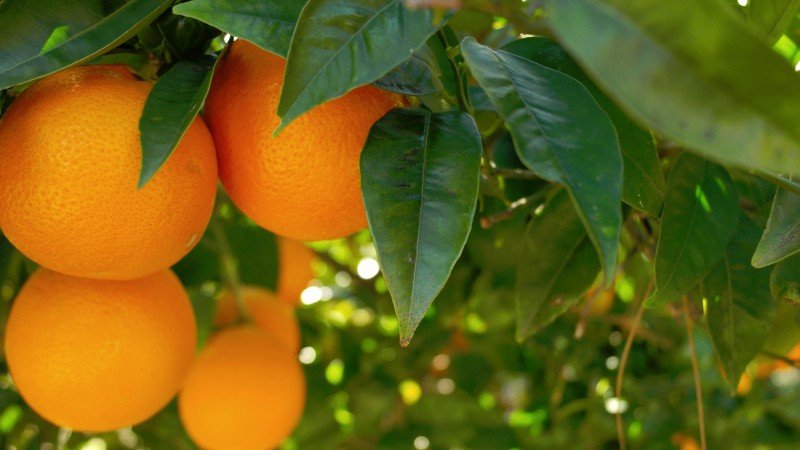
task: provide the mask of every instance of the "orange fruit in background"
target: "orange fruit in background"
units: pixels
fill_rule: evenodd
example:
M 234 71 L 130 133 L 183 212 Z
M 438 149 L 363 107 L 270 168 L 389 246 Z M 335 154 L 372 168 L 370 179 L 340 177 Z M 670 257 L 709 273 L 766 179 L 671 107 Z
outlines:
M 304 375 L 297 358 L 265 331 L 255 327 L 241 326 L 224 330 L 213 336 L 196 360 L 179 397 L 179 413 L 185 429 L 198 446 L 207 450 L 261 450 L 273 448 L 290 435 L 300 419 L 304 408 L 306 391 Z
M 274 138 L 273 134 L 280 121 L 276 112 L 283 80 L 285 60 L 261 49 L 246 41 L 239 39 L 230 46 L 230 50 L 217 68 L 206 103 L 205 115 L 217 146 L 221 182 L 234 203 L 257 224 L 279 235 L 305 241 L 340 238 L 365 227 L 367 223 L 360 188 L 359 157 L 371 125 L 391 109 L 404 103 L 402 97 L 370 86 L 361 87 L 315 108 L 299 117 Z
M 258 327 L 267 331 L 286 348 L 296 353 L 300 347 L 300 330 L 292 306 L 283 301 L 266 289 L 254 286 L 244 286 L 241 293 L 247 309 L 254 324 Z M 214 326 L 221 327 L 232 325 L 239 318 L 239 314 L 234 293 L 227 289 L 218 297 L 217 308 L 214 319 Z
M 106 431 L 142 422 L 163 408 L 178 391 L 191 366 L 196 347 L 196 327 L 192 308 L 187 295 L 176 276 L 171 271 L 163 270 L 140 279 L 124 281 L 96 280 L 72 277 L 40 268 L 31 276 L 14 301 L 7 324 L 5 339 L 6 358 L 15 384 L 27 404 L 43 417 L 60 426 L 86 432 Z
M 106 279 L 132 279 L 169 267 L 190 251 L 200 239 L 211 216 L 216 190 L 217 168 L 213 140 L 201 118 L 195 120 L 170 158 L 142 189 L 137 188 L 142 157 L 139 122 L 151 84 L 136 79 L 124 66 L 100 66 L 70 68 L 45 78 L 24 91 L 0 120 L 0 226 L 10 241 L 24 254 L 43 266 L 70 275 Z
M 280 298 L 293 305 L 298 305 L 300 302 L 300 296 L 302 292 L 315 277 L 314 271 L 312 265 L 315 255 L 315 253 L 301 242 L 280 237 L 277 239 L 279 260 L 278 287 L 277 293 Z

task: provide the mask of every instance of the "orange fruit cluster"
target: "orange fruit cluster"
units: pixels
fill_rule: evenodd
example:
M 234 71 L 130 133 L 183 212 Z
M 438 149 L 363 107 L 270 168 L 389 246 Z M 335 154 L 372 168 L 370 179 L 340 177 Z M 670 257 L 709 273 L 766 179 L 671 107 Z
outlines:
M 365 86 L 305 113 L 276 137 L 272 133 L 280 121 L 275 113 L 283 80 L 284 61 L 242 40 L 234 42 L 215 75 L 204 114 L 193 121 L 173 153 L 147 184 L 137 187 L 142 162 L 139 123 L 151 86 L 120 65 L 98 65 L 70 68 L 46 77 L 24 90 L 0 119 L 0 228 L 21 253 L 40 265 L 20 290 L 9 315 L 5 346 L 9 369 L 20 394 L 35 411 L 59 426 L 94 433 L 132 425 L 149 418 L 179 393 L 180 416 L 190 436 L 204 449 L 262 449 L 274 447 L 290 435 L 302 415 L 305 396 L 304 375 L 296 355 L 300 345 L 300 331 L 293 309 L 312 277 L 313 252 L 296 240 L 338 239 L 367 225 L 360 190 L 359 157 L 371 125 L 393 107 L 404 105 L 400 96 Z M 218 178 L 235 204 L 256 223 L 279 235 L 279 277 L 276 293 L 249 286 L 225 291 L 218 300 L 217 332 L 195 356 L 197 332 L 192 308 L 182 284 L 169 269 L 198 243 L 212 217 Z

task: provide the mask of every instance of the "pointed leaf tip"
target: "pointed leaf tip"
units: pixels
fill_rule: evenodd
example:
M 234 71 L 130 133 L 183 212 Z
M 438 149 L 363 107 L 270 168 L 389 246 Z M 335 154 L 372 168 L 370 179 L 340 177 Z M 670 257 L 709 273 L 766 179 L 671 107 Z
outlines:
M 480 135 L 474 121 L 468 114 L 458 111 L 435 113 L 421 108 L 393 109 L 372 126 L 361 156 L 361 186 L 369 224 L 379 260 L 399 320 L 401 343 L 408 342 L 428 309 L 444 286 L 467 241 L 476 208 L 482 147 Z

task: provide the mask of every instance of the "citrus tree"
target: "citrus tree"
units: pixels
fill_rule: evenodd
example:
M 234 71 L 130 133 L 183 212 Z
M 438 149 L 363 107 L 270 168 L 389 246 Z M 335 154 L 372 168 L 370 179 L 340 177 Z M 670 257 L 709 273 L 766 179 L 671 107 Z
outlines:
M 0 384 L 0 443 L 8 449 L 419 449 L 796 448 L 800 439 L 800 255 L 800 77 L 800 2 L 793 0 L 196 0 L 0 0 L 0 325 L 4 339 Z

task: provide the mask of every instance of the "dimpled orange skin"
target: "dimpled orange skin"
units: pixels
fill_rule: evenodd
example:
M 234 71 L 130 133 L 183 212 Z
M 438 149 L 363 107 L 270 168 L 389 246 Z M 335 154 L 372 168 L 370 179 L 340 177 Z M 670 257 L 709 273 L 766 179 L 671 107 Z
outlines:
M 304 408 L 306 391 L 304 375 L 295 355 L 289 352 L 264 330 L 249 326 L 240 326 L 224 330 L 213 336 L 196 360 L 179 397 L 179 413 L 185 429 L 198 446 L 206 450 L 262 450 L 274 448 L 290 435 L 300 419 Z
M 11 242 L 27 256 L 43 266 L 69 275 L 105 279 L 130 279 L 143 276 L 174 264 L 198 242 L 209 221 L 215 197 L 217 170 L 213 141 L 202 119 L 195 119 L 171 157 L 141 190 L 137 189 L 142 154 L 138 124 L 151 84 L 137 79 L 122 66 L 86 66 L 64 70 L 41 80 L 26 90 L 12 105 L 0 121 L 0 225 Z
M 278 286 L 277 294 L 283 300 L 292 305 L 298 305 L 300 302 L 300 296 L 302 292 L 315 277 L 314 271 L 312 267 L 312 262 L 314 259 L 314 252 L 301 242 L 289 239 L 279 238 L 277 241 L 278 245 L 279 261 Z
M 206 104 L 206 117 L 217 147 L 221 180 L 227 192 L 236 205 L 257 224 L 277 234 L 297 240 L 311 241 L 343 237 L 365 227 L 367 223 L 360 187 L 359 157 L 371 125 L 391 109 L 404 103 L 401 97 L 370 86 L 358 88 L 339 98 L 318 106 L 295 120 L 276 137 L 272 136 L 280 121 L 276 114 L 286 61 L 239 38 L 217 68 Z
M 5 349 L 8 364 L 16 386 L 27 403 L 44 418 L 60 426 L 86 432 L 106 431 L 142 422 L 163 408 L 178 391 L 192 364 L 196 343 L 196 326 L 189 299 L 178 279 L 171 271 L 164 270 L 140 279 L 125 281 L 95 280 L 72 277 L 40 268 L 26 283 L 13 303 L 6 330 Z
M 300 329 L 292 307 L 288 304 L 266 289 L 254 286 L 245 286 L 241 289 L 244 302 L 254 324 L 258 327 L 267 331 L 287 349 L 294 353 L 300 349 Z M 221 294 L 217 302 L 217 308 L 214 319 L 214 326 L 221 327 L 232 325 L 239 317 L 235 296 L 228 290 Z

